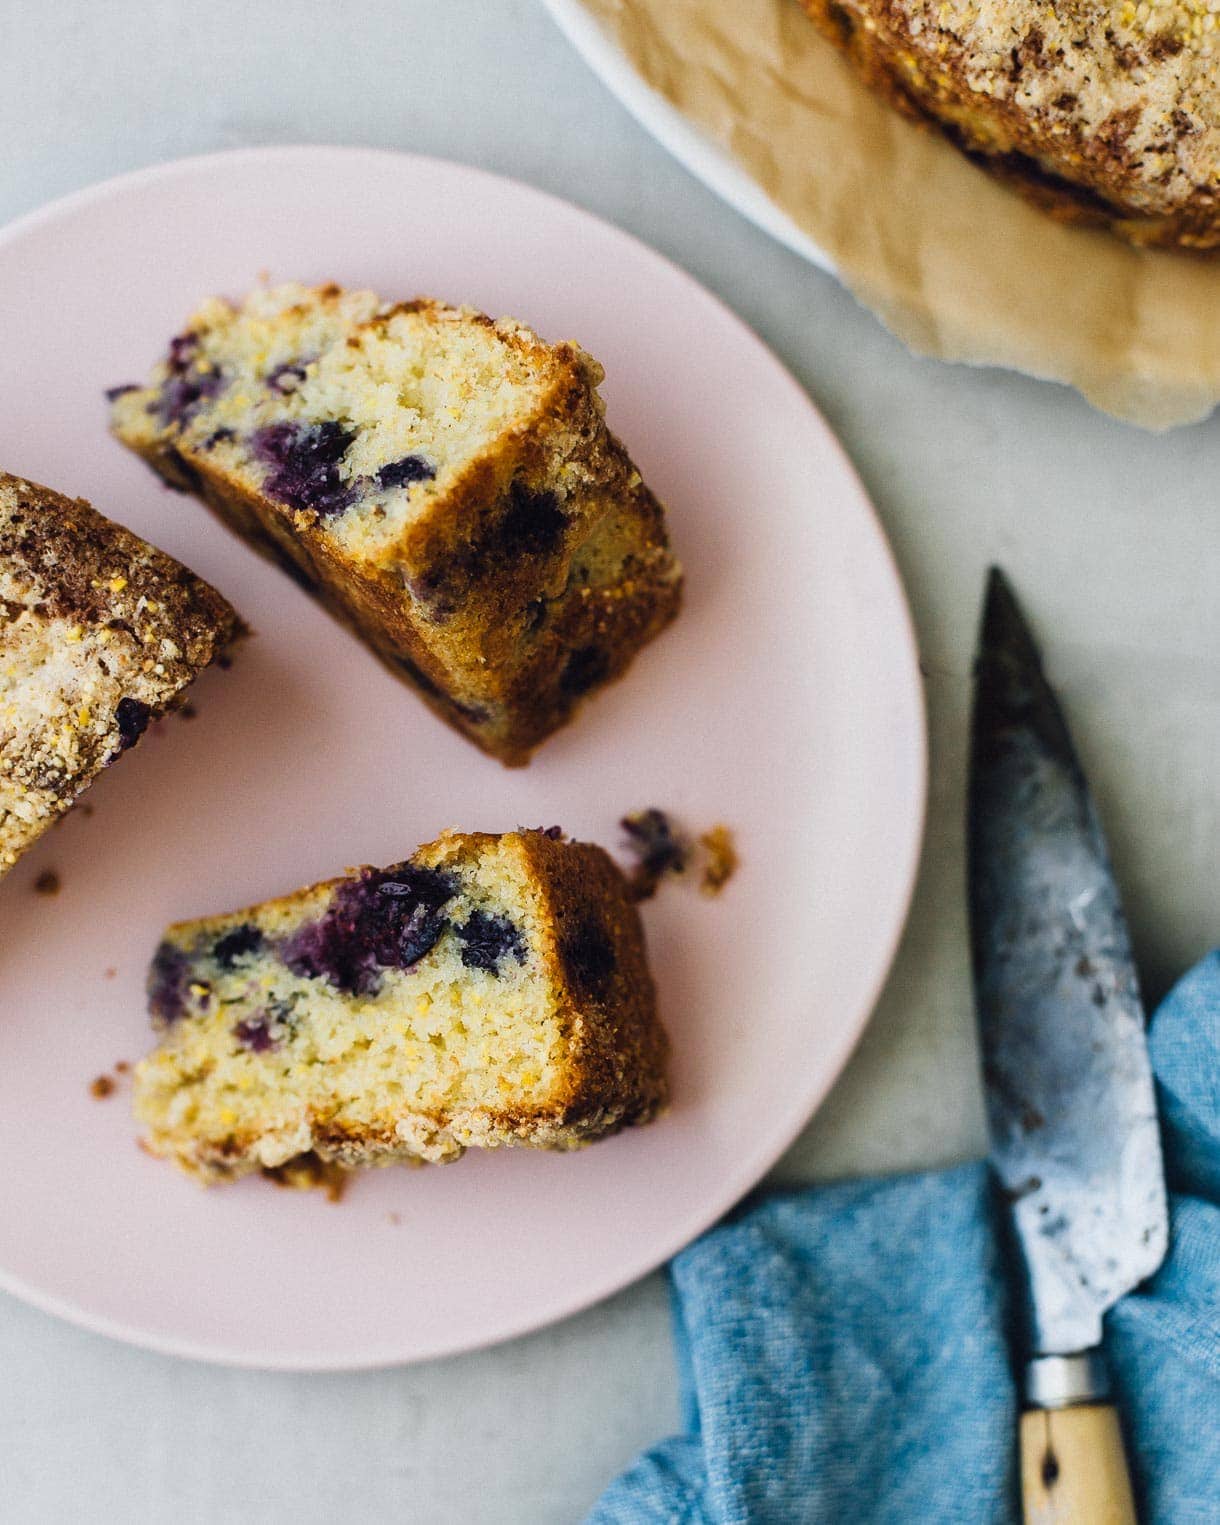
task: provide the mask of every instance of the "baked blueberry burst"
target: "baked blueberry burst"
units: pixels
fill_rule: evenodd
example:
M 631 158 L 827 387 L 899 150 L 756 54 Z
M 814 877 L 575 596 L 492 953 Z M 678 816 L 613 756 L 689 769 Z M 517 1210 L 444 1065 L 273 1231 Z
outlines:
M 388 869 L 365 868 L 252 908 L 172 926 L 155 953 L 149 975 L 149 1005 L 161 1042 L 136 1070 L 136 1107 L 150 1150 L 209 1182 L 282 1166 L 306 1156 L 348 1167 L 412 1159 L 449 1161 L 469 1146 L 568 1148 L 653 1117 L 665 1102 L 665 1038 L 657 1018 L 640 923 L 624 878 L 601 848 L 568 841 L 551 830 L 499 835 L 449 833 Z

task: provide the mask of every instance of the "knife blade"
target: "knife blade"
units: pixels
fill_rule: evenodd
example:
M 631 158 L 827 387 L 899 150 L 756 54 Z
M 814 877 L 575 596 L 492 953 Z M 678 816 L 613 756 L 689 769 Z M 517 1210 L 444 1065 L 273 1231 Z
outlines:
M 1101 1346 L 1103 1313 L 1161 1265 L 1168 1238 L 1166 1198 L 1144 1014 L 1128 932 L 1101 827 L 1060 706 L 1044 676 L 1039 653 L 1006 578 L 993 568 L 987 586 L 976 667 L 968 815 L 968 890 L 973 966 L 993 1169 L 1000 1185 L 1023 1270 L 1027 1355 L 1037 1358 L 1074 1356 Z M 1083 1366 L 1034 1360 L 1026 1373 L 1026 1398 L 1047 1407 L 1104 1397 L 1103 1367 L 1095 1357 Z

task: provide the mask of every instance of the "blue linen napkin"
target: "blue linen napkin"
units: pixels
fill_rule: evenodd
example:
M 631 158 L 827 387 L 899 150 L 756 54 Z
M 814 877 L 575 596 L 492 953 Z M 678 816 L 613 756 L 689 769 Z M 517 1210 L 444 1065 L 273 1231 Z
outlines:
M 980 1164 L 947 1171 L 770 1196 L 744 1210 L 681 1253 L 670 1267 L 685 1430 L 642 1455 L 607 1491 L 587 1525 L 1015 1525 L 1020 1519 L 1015 1445 L 1017 1413 L 1007 1338 L 1008 1311 L 986 1168 Z M 1150 1034 L 1171 1195 L 1171 1251 L 1159 1274 L 1110 1313 L 1106 1335 L 1142 1518 L 1149 1525 L 1220 1525 L 1220 951 L 1185 977 L 1158 1009 Z

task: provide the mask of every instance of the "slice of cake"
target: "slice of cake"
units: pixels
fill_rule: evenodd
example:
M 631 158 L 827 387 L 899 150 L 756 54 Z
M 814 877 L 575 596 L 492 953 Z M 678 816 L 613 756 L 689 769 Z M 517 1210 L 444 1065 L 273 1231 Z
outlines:
M 622 875 L 601 848 L 562 840 L 557 832 L 519 831 L 503 835 L 447 833 L 406 861 L 381 870 L 366 868 L 247 910 L 171 926 L 154 957 L 149 983 L 150 1010 L 163 1032 L 160 1046 L 136 1068 L 136 1108 L 150 1150 L 209 1182 L 306 1159 L 352 1166 L 457 1158 L 467 1146 L 566 1149 L 653 1117 L 665 1101 L 665 1038 L 657 1018 L 640 923 Z
M 152 719 L 182 701 L 186 687 L 242 630 L 239 618 L 220 594 L 173 559 L 79 501 L 14 476 L 0 473 L 0 876 L 68 808 L 99 772 L 138 740 Z
M 515 765 L 568 717 L 580 698 L 616 676 L 678 610 L 681 572 L 669 550 L 661 507 L 604 421 L 599 366 L 574 343 L 547 345 L 522 324 L 424 300 L 389 307 L 371 292 L 290 285 L 254 293 L 239 307 L 212 299 L 190 320 L 145 388 L 119 388 L 113 396 L 112 430 L 172 484 L 197 494 L 239 533 L 273 556 L 358 632 L 398 676 L 408 678 L 439 714 L 489 753 Z

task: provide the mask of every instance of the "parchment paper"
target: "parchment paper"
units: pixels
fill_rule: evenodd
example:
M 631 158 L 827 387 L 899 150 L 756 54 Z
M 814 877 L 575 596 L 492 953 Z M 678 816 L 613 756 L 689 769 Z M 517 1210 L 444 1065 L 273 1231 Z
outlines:
M 1074 385 L 1097 407 L 1144 428 L 1162 429 L 1200 420 L 1220 401 L 1220 261 L 1130 248 L 1108 233 L 1060 226 L 969 163 L 937 135 L 910 123 L 866 88 L 793 0 L 582 0 L 591 16 L 624 51 L 644 80 L 730 153 L 773 201 L 827 254 L 852 292 L 913 350 L 945 360 L 1004 366 Z

